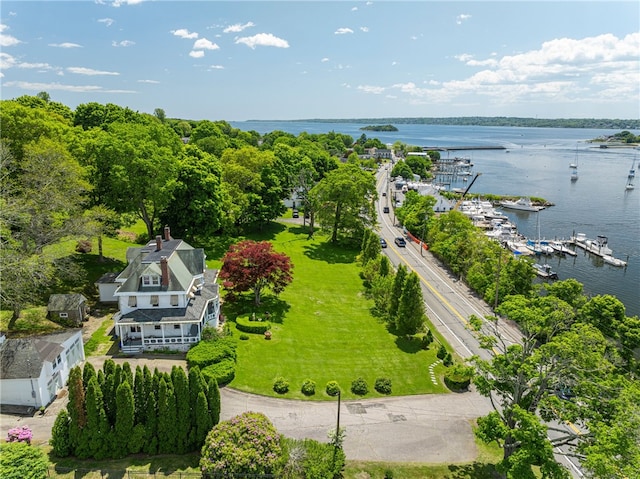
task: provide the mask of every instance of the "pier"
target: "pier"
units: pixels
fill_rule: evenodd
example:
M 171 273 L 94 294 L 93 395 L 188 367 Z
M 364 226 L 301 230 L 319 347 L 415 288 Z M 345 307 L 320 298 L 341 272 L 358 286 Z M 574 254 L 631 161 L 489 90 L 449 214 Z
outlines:
M 484 145 L 480 146 L 422 146 L 423 151 L 460 151 L 483 150 L 505 150 L 506 147 L 499 145 Z

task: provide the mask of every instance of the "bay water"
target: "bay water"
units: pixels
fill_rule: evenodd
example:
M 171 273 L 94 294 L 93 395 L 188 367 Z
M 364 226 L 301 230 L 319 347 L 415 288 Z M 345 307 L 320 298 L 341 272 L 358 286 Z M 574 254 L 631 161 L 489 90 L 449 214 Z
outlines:
M 505 149 L 477 149 L 461 151 L 441 151 L 441 156 L 471 158 L 474 173 L 481 173 L 471 188 L 470 193 L 541 197 L 554 204 L 538 213 L 503 210 L 522 234 L 531 239 L 537 239 L 539 229 L 540 237 L 548 239 L 567 239 L 580 232 L 593 239 L 600 235 L 606 236 L 614 257 L 627 261 L 627 267 L 621 268 L 606 264 L 602 259 L 578 249 L 576 257 L 549 256 L 538 261 L 549 263 L 561 279 L 574 278 L 583 284 L 585 293 L 591 296 L 606 294 L 614 295 L 624 303 L 628 317 L 640 315 L 640 173 L 635 179 L 636 189 L 626 190 L 627 177 L 632 164 L 640 162 L 640 150 L 629 147 L 623 148 L 610 147 L 605 149 L 588 140 L 615 134 L 620 130 L 553 128 L 530 128 L 399 124 L 397 132 L 362 131 L 360 123 L 293 121 L 246 121 L 230 122 L 233 127 L 246 131 L 254 130 L 262 134 L 278 130 L 294 134 L 336 132 L 350 135 L 356 140 L 363 134 L 389 144 L 399 141 L 407 144 L 428 147 L 484 147 L 501 146 Z M 578 162 L 579 179 L 571 182 L 569 164 Z M 467 184 L 460 177 L 449 188 L 466 188 Z

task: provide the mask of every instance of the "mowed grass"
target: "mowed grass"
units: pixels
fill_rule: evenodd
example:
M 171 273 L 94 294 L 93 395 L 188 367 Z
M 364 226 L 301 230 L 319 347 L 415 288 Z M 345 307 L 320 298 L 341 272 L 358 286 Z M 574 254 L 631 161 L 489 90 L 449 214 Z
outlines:
M 433 385 L 428 367 L 437 360 L 436 355 L 438 343 L 434 342 L 428 350 L 421 349 L 417 343 L 391 334 L 382 321 L 371 314 L 373 302 L 364 297 L 362 280 L 359 275 L 360 267 L 356 262 L 357 251 L 330 244 L 327 237 L 320 234 L 308 240 L 306 231 L 296 226 L 281 227 L 271 238 L 275 250 L 289 255 L 294 266 L 293 281 L 278 298 L 266 297 L 266 303 L 255 314 L 261 318 L 265 310 L 273 314 L 272 339 L 266 340 L 262 335 L 250 334 L 250 339 L 238 341 L 238 358 L 236 376 L 229 386 L 246 391 L 265 395 L 293 398 L 307 398 L 300 391 L 303 381 L 310 379 L 316 383 L 316 394 L 308 398 L 315 400 L 336 400 L 325 393 L 326 382 L 336 380 L 341 387 L 343 399 L 359 398 L 350 391 L 351 382 L 360 377 L 365 378 L 370 388 L 366 397 L 380 397 L 373 387 L 377 378 L 389 378 L 392 382 L 392 395 L 408 395 L 446 392 L 441 380 L 444 367 L 439 363 L 435 368 L 438 383 Z M 289 393 L 277 395 L 273 390 L 274 379 L 281 376 L 289 382 Z M 243 302 L 245 310 L 237 305 L 222 309 L 233 314 L 252 314 L 253 308 L 249 302 Z

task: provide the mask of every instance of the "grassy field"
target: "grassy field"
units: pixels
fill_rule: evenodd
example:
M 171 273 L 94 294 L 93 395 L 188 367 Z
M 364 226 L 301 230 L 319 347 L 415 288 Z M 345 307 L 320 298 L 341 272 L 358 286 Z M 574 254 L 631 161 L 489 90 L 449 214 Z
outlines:
M 272 241 L 275 249 L 288 255 L 294 266 L 294 280 L 278 298 L 267 296 L 263 305 L 256 310 L 250 301 L 224 306 L 222 311 L 232 318 L 238 314 L 256 313 L 256 317 L 263 317 L 265 310 L 272 314 L 272 340 L 265 340 L 262 335 L 251 335 L 249 340 L 239 341 L 237 373 L 231 387 L 259 394 L 277 396 L 272 389 L 275 377 L 282 376 L 290 383 L 290 391 L 282 396 L 292 398 L 306 398 L 300 391 L 303 380 L 310 379 L 316 383 L 316 394 L 310 398 L 314 400 L 331 399 L 324 391 L 327 382 L 333 380 L 339 382 L 345 399 L 357 397 L 350 392 L 351 382 L 361 376 L 368 382 L 370 392 L 367 397 L 381 396 L 374 389 L 375 380 L 381 376 L 392 380 L 393 395 L 405 395 L 446 392 L 441 380 L 434 386 L 428 372 L 429 366 L 436 361 L 437 342 L 433 343 L 429 350 L 422 350 L 418 342 L 395 336 L 388 331 L 384 323 L 371 314 L 373 303 L 363 296 L 363 285 L 355 259 L 357 251 L 330 244 L 320 234 L 308 240 L 306 231 L 295 225 L 281 226 L 270 235 L 265 233 L 264 238 Z M 445 369 L 440 363 L 434 370 L 439 376 Z

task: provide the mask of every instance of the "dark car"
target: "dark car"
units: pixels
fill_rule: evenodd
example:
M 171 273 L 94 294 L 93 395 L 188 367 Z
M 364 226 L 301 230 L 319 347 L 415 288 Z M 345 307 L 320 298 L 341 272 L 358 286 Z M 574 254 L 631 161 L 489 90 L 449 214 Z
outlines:
M 299 214 L 298 210 L 294 209 L 292 213 L 292 217 L 295 218 L 299 218 Z
M 385 239 L 384 238 L 380 238 L 380 244 L 382 248 L 386 248 L 387 247 L 387 243 Z
M 394 241 L 395 241 L 395 244 L 399 247 L 406 247 L 406 242 L 404 238 L 402 237 L 396 237 Z
M 389 207 L 388 206 L 384 206 L 383 209 L 383 213 L 389 213 L 390 211 Z
M 382 194 L 383 197 L 387 197 L 385 196 L 387 195 L 385 191 L 383 191 Z

